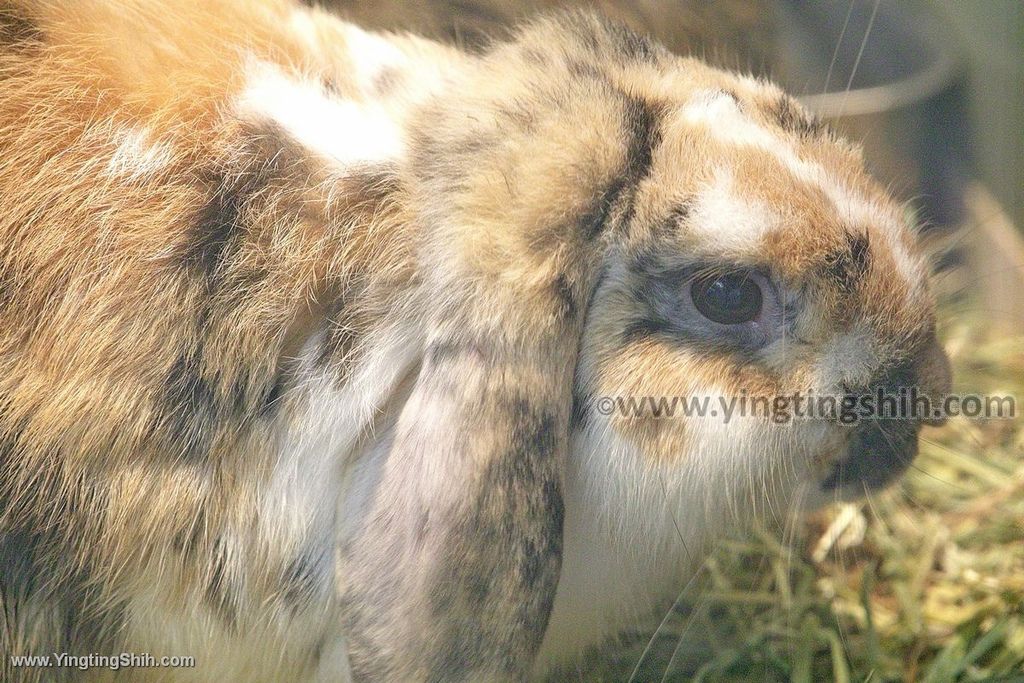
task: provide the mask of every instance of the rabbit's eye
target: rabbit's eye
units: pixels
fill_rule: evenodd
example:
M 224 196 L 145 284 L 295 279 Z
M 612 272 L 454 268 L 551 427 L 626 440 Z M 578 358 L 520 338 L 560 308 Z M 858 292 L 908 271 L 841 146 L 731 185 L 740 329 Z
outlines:
M 749 322 L 757 318 L 761 312 L 763 304 L 763 295 L 760 285 L 747 272 L 730 273 L 696 278 L 691 284 L 691 294 L 694 305 L 701 315 L 716 323 L 732 325 Z

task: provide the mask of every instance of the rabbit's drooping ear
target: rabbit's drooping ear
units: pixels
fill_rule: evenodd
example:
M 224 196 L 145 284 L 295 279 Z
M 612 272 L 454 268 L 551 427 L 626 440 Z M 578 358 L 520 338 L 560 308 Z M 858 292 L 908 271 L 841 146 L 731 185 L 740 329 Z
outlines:
M 355 671 L 371 680 L 501 680 L 522 678 L 529 669 L 544 634 L 559 578 L 562 543 L 562 472 L 567 449 L 573 377 L 587 290 L 592 277 L 584 266 L 549 277 L 542 272 L 565 261 L 544 258 L 533 282 L 512 282 L 505 273 L 464 273 L 451 279 L 440 289 L 420 373 L 398 421 L 366 528 L 354 544 L 355 554 L 347 561 L 345 603 L 350 622 L 350 654 Z M 505 262 L 505 266 L 527 266 L 521 259 Z
M 371 680 L 518 680 L 527 674 L 545 631 L 559 577 L 562 543 L 562 473 L 568 447 L 573 380 L 585 313 L 617 225 L 625 222 L 635 185 L 643 175 L 649 156 L 652 117 L 636 99 L 590 88 L 566 105 L 603 114 L 580 121 L 561 112 L 535 111 L 521 128 L 501 125 L 501 117 L 448 112 L 419 144 L 419 204 L 428 235 L 422 245 L 429 323 L 421 370 L 398 420 L 366 524 L 346 560 L 344 597 L 354 672 Z M 550 140 L 559 140 L 558 156 L 551 156 Z
M 562 470 L 567 447 L 572 384 L 581 307 L 568 284 L 553 281 L 549 297 L 492 281 L 441 305 L 412 394 L 400 416 L 369 520 L 350 562 L 345 600 L 356 636 L 350 644 L 354 668 L 369 680 L 478 680 L 521 678 L 529 667 L 544 634 L 559 575 L 562 541 Z
M 562 337 L 512 347 L 490 336 L 449 328 L 432 339 L 418 381 L 399 420 L 372 511 L 349 564 L 345 601 L 354 635 L 350 648 L 354 669 L 368 680 L 483 680 L 523 677 L 543 637 L 559 575 L 562 540 L 561 472 L 566 449 L 574 343 Z

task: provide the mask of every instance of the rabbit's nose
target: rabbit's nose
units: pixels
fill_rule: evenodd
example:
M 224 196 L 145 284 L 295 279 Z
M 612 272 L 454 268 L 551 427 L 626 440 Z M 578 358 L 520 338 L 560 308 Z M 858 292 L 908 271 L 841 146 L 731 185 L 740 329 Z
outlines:
M 923 424 L 940 424 L 945 420 L 940 411 L 942 395 L 949 391 L 950 379 L 949 364 L 941 347 L 935 342 L 921 357 L 906 360 L 886 367 L 865 387 L 847 393 L 853 404 L 868 405 L 862 400 L 869 397 L 872 411 L 860 415 L 849 436 L 846 452 L 822 484 L 826 490 L 851 487 L 873 489 L 885 486 L 908 468 L 917 454 L 919 430 Z
M 864 489 L 873 490 L 887 485 L 908 468 L 917 455 L 919 425 L 917 421 L 897 419 L 891 420 L 870 419 L 860 422 L 853 430 L 845 456 L 835 463 L 830 474 L 821 484 L 825 490 L 841 489 L 855 486 L 862 494 Z

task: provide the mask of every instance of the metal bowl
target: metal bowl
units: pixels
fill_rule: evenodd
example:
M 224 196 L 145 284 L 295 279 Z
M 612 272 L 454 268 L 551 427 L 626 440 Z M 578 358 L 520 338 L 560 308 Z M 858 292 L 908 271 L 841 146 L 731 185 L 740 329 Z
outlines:
M 965 217 L 964 194 L 970 174 L 970 139 L 966 110 L 966 72 L 955 42 L 939 20 L 922 5 L 912 2 L 889 3 L 872 0 L 776 0 L 776 61 L 772 72 L 792 92 L 802 93 L 802 101 L 850 137 L 864 143 L 867 163 L 874 173 L 907 200 L 913 200 L 925 229 L 938 229 L 960 225 Z

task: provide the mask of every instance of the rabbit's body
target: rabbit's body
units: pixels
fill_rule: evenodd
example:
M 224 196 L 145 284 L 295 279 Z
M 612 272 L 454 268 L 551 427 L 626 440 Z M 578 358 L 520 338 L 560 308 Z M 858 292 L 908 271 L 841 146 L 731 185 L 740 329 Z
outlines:
M 877 467 L 864 468 L 862 433 L 820 419 L 777 427 L 764 419 L 661 419 L 602 415 L 604 397 L 772 395 L 813 387 L 828 392 L 889 382 L 894 373 L 941 390 L 944 364 L 935 341 L 926 269 L 898 207 L 864 175 L 856 150 L 836 140 L 774 87 L 673 56 L 641 37 L 581 14 L 539 21 L 511 41 L 474 56 L 416 38 L 376 35 L 290 3 L 28 2 L 1 6 L 0 217 L 0 635 L 5 681 L 105 678 L 104 669 L 14 668 L 8 654 L 145 652 L 195 658 L 196 668 L 132 670 L 131 680 L 337 681 L 350 673 L 363 680 L 521 679 L 600 641 L 675 593 L 707 541 L 730 521 L 882 482 L 912 458 L 918 426 L 893 436 Z M 704 321 L 689 302 L 695 277 L 742 271 L 759 286 L 757 318 L 737 324 Z

